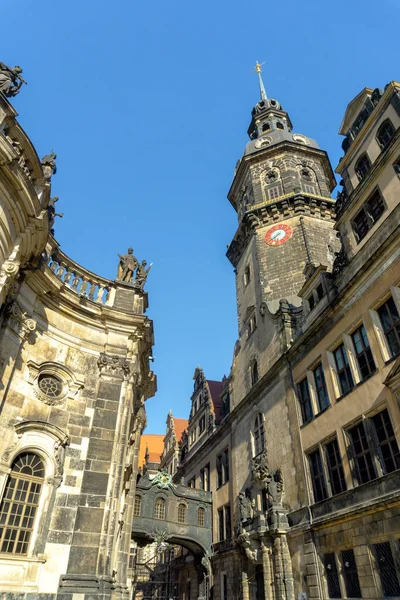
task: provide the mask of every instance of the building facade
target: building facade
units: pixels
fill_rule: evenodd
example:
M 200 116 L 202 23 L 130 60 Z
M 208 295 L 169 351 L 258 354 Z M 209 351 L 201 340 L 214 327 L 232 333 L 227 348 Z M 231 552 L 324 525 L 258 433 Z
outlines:
M 51 198 L 52 180 L 56 172 L 55 154 L 50 154 L 40 160 L 33 145 L 17 121 L 17 114 L 5 96 L 0 92 L 0 353 L 1 383 L 0 436 L 0 591 L 7 599 L 64 598 L 126 598 L 130 595 L 127 578 L 140 436 L 145 423 L 144 401 L 155 393 L 155 378 L 149 367 L 153 337 L 152 322 L 145 316 L 148 300 L 141 281 L 132 282 L 132 251 L 120 259 L 119 278 L 114 281 L 95 275 L 64 254 L 52 235 L 56 197 Z
M 204 429 L 197 399 L 196 373 L 187 437 L 176 478 L 201 489 L 206 483 L 213 496 L 212 596 L 219 599 L 372 598 L 400 595 L 400 521 L 399 506 L 400 476 L 400 421 L 399 408 L 400 356 L 399 232 L 400 168 L 400 85 L 392 81 L 384 91 L 365 89 L 348 105 L 340 131 L 345 153 L 337 168 L 343 183 L 336 202 L 330 195 L 336 184 L 327 154 L 307 135 L 293 133 L 290 118 L 278 101 L 268 98 L 260 76 L 260 100 L 253 110 L 249 132 L 250 140 L 238 165 L 228 197 L 238 215 L 238 228 L 227 254 L 235 269 L 239 331 L 231 372 L 221 385 L 218 400 L 223 414 L 214 428 Z M 187 599 L 187 581 L 193 582 L 193 568 L 179 564 L 179 597 Z

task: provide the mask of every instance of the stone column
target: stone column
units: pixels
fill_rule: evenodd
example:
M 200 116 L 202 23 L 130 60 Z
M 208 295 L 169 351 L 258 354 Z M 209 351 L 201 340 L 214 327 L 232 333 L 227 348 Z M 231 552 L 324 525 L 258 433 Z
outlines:
M 241 580 L 242 592 L 242 596 L 243 600 L 250 600 L 249 584 L 248 579 L 249 574 L 248 571 L 249 571 L 248 566 L 248 562 L 247 558 L 243 557 L 242 558 L 242 576 Z
M 284 566 L 282 558 L 281 545 L 281 538 L 279 535 L 274 538 L 274 559 L 276 590 L 276 596 L 277 600 L 287 600 L 286 596 L 286 592 L 284 582 Z
M 261 540 L 262 561 L 264 585 L 264 590 L 265 600 L 274 600 L 273 585 L 271 574 L 271 548 L 267 546 L 266 540 Z
M 294 600 L 294 584 L 292 568 L 292 563 L 289 549 L 287 539 L 287 535 L 284 533 L 281 537 L 281 548 L 282 558 L 284 573 L 284 580 L 286 595 L 287 600 Z

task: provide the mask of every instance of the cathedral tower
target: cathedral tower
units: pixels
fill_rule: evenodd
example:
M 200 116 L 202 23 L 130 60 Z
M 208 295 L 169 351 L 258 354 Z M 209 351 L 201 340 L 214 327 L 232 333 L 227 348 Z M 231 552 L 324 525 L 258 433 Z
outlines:
M 253 109 L 248 133 L 250 140 L 246 146 L 243 157 L 238 162 L 228 198 L 237 212 L 239 226 L 226 254 L 236 269 L 239 339 L 235 354 L 240 350 L 244 358 L 243 368 L 248 371 L 245 378 L 249 388 L 252 379 L 257 379 L 273 363 L 275 353 L 270 345 L 276 334 L 274 318 L 284 298 L 288 307 L 299 307 L 302 301 L 298 294 L 305 281 L 305 267 L 322 265 L 331 271 L 335 251 L 340 250 L 334 229 L 334 201 L 330 195 L 336 184 L 332 169 L 326 152 L 320 149 L 316 141 L 302 134 L 293 133 L 291 119 L 279 102 L 267 96 L 261 76 L 261 66 L 256 63 L 260 86 L 260 100 Z M 261 355 L 268 349 L 268 361 Z M 275 349 L 281 354 L 281 345 Z M 242 390 L 240 400 L 247 390 Z

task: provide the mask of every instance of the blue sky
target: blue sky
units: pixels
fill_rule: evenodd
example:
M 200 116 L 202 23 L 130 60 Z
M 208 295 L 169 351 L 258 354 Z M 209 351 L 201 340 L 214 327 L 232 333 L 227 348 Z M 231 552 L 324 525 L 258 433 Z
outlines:
M 233 169 L 244 148 L 251 109 L 258 99 L 257 77 L 251 73 L 255 60 L 266 61 L 263 76 L 268 95 L 279 100 L 290 114 L 295 130 L 316 139 L 329 153 L 334 168 L 341 154 L 341 139 L 337 134 L 346 105 L 364 86 L 383 88 L 388 81 L 398 78 L 398 0 L 307 1 L 265 2 L 230 0 L 194 2 L 178 0 L 148 2 L 87 0 L 43 4 L 26 0 L 2 0 L 2 39 L 0 60 L 10 65 L 21 64 L 28 84 L 13 101 L 22 124 L 42 157 L 54 147 L 58 157 L 52 192 L 61 198 L 56 208 L 66 216 L 56 222 L 56 237 L 65 252 L 91 270 L 114 279 L 118 255 L 132 245 L 138 258 L 154 263 L 147 286 L 155 332 L 154 369 L 158 377 L 158 393 L 147 402 L 148 432 L 164 432 L 167 412 L 172 407 L 175 416 L 188 418 L 194 368 L 200 363 L 209 379 L 219 379 L 229 372 L 237 329 L 234 272 L 224 253 L 236 229 L 235 213 L 226 198 L 233 176 Z

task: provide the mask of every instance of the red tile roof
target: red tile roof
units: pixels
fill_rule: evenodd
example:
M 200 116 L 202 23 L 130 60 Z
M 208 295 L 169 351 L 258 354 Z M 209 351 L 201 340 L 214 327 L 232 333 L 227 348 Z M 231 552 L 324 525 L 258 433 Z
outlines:
M 183 419 L 177 418 L 174 417 L 174 425 L 175 433 L 177 441 L 178 442 L 180 441 L 183 433 L 188 427 L 188 421 L 187 419 Z
M 145 463 L 145 456 L 147 448 L 152 462 L 160 462 L 160 455 L 162 454 L 164 445 L 163 441 L 165 436 L 161 434 L 143 434 L 141 437 L 139 452 L 138 467 L 143 467 Z M 155 460 L 151 457 L 157 456 Z

